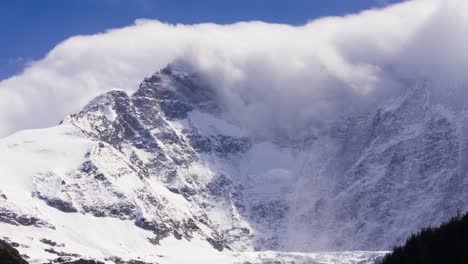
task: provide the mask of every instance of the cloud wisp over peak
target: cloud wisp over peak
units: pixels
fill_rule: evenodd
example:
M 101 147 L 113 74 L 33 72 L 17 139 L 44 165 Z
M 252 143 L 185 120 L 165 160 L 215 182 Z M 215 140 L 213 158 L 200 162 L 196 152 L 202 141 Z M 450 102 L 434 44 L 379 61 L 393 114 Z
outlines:
M 113 89 L 133 92 L 143 78 L 175 61 L 183 61 L 208 78 L 213 87 L 219 94 L 233 122 L 238 122 L 255 133 L 269 136 L 270 131 L 287 135 L 312 129 L 316 122 L 334 118 L 343 111 L 365 108 L 378 102 L 381 97 L 406 89 L 411 80 L 428 80 L 437 83 L 467 83 L 464 71 L 468 66 L 468 54 L 465 47 L 468 42 L 468 4 L 461 0 L 415 0 L 343 17 L 330 17 L 312 21 L 302 26 L 295 26 L 257 22 L 241 22 L 229 25 L 206 24 L 188 25 L 174 25 L 152 20 L 137 20 L 134 25 L 94 35 L 72 37 L 59 44 L 41 60 L 32 63 L 20 74 L 0 82 L 0 136 L 5 136 L 22 129 L 46 127 L 57 124 L 66 115 L 75 112 L 97 95 Z M 436 92 L 445 94 L 453 87 L 455 93 L 463 93 L 466 87 L 462 85 L 436 85 Z

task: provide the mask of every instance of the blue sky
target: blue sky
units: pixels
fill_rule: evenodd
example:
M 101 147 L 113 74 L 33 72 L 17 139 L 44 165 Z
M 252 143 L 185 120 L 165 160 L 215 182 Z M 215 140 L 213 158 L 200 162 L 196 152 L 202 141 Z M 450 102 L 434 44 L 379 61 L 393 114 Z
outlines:
M 131 24 L 138 18 L 150 18 L 171 23 L 181 23 L 190 24 L 204 22 L 211 22 L 224 24 L 240 21 L 260 20 L 267 22 L 295 24 L 302 24 L 312 19 L 323 16 L 342 15 L 382 5 L 387 0 L 241 0 L 231 1 L 209 0 L 198 1 L 190 0 L 44 0 L 0 0 L 0 33 L 2 38 L 0 49 L 0 80 L 20 72 L 28 61 L 40 59 L 59 42 L 71 36 L 81 34 L 93 34 L 107 29 L 120 27 Z

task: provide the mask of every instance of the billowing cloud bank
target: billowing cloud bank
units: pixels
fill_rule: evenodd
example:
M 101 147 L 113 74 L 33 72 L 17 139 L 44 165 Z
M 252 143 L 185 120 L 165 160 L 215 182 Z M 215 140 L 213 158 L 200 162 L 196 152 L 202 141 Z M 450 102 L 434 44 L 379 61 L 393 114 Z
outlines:
M 312 120 L 327 119 L 349 108 L 370 105 L 389 93 L 397 92 L 417 80 L 426 80 L 439 83 L 437 90 L 441 95 L 466 90 L 468 62 L 468 2 L 464 0 L 415 0 L 394 5 L 382 10 L 370 10 L 356 15 L 320 19 L 298 27 L 285 25 L 250 22 L 227 25 L 206 24 L 194 25 L 170 25 L 155 21 L 140 20 L 131 26 L 91 36 L 75 36 L 58 45 L 43 59 L 32 64 L 22 74 L 0 82 L 0 137 L 25 128 L 45 127 L 56 124 L 66 115 L 76 111 L 97 94 L 113 89 L 122 89 L 130 92 L 135 90 L 142 79 L 177 59 L 190 63 L 199 71 L 208 76 L 235 120 L 259 133 L 275 130 L 281 133 L 291 133 L 306 128 Z

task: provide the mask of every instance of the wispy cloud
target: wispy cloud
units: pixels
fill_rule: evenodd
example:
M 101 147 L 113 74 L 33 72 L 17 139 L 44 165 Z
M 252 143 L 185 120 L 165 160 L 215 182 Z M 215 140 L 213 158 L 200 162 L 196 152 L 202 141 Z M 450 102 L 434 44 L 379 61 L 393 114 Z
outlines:
M 361 107 L 376 102 L 382 95 L 395 92 L 405 87 L 404 80 L 439 78 L 458 80 L 466 79 L 465 71 L 468 67 L 468 58 L 465 51 L 468 40 L 468 2 L 461 0 L 416 0 L 390 6 L 384 9 L 368 11 L 352 16 L 320 19 L 299 27 L 254 22 L 225 25 L 208 24 L 192 25 L 172 25 L 146 20 L 137 21 L 135 25 L 90 36 L 79 36 L 68 39 L 53 49 L 44 59 L 34 62 L 20 75 L 0 82 L 0 135 L 6 135 L 20 129 L 49 126 L 55 124 L 66 115 L 74 112 L 96 95 L 114 88 L 133 92 L 141 80 L 156 70 L 177 59 L 185 61 L 207 76 L 221 97 L 233 120 L 261 134 L 277 131 L 286 134 L 310 129 L 315 120 L 330 118 L 353 107 Z
M 374 0 L 377 5 L 383 7 L 381 6 L 386 6 L 390 5 L 404 2 L 409 1 L 416 1 L 414 0 Z

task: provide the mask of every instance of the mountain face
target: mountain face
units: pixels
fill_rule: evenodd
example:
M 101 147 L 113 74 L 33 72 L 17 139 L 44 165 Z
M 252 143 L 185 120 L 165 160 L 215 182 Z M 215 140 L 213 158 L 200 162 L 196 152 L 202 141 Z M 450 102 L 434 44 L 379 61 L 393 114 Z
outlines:
M 4 240 L 16 243 L 20 252 L 24 252 L 32 263 L 48 260 L 70 260 L 84 257 L 112 263 L 188 263 L 203 250 L 205 257 L 218 263 L 279 259 L 299 261 L 338 261 L 332 263 L 352 263 L 375 260 L 381 253 L 358 252 L 329 255 L 282 253 L 239 253 L 271 250 L 281 252 L 384 250 L 401 243 L 413 232 L 425 226 L 438 224 L 468 206 L 468 181 L 465 176 L 468 168 L 468 114 L 435 102 L 427 85 L 416 85 L 407 89 L 404 94 L 387 100 L 373 111 L 363 114 L 343 116 L 328 124 L 319 134 L 294 142 L 261 140 L 226 118 L 216 94 L 198 74 L 177 71 L 169 66 L 143 81 L 136 93 L 130 95 L 120 91 L 112 91 L 96 98 L 79 112 L 68 117 L 57 127 L 19 132 L 0 141 L 0 229 Z

